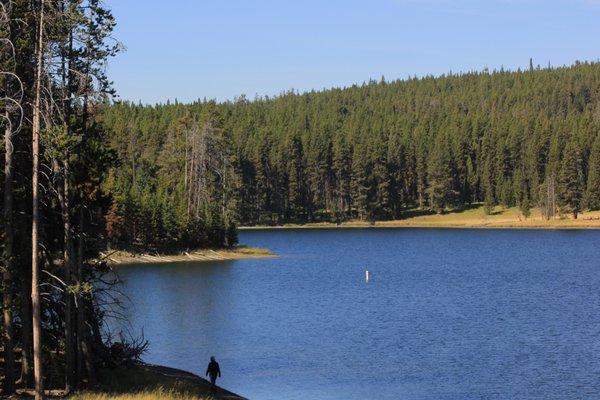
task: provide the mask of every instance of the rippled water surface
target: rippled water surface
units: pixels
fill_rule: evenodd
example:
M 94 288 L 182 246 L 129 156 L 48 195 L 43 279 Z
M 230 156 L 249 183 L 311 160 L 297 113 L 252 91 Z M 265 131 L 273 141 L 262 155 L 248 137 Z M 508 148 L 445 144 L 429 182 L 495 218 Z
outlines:
M 349 230 L 262 230 L 241 232 L 240 241 L 245 244 L 269 248 L 279 254 L 280 258 L 185 264 L 123 266 L 118 269 L 132 303 L 129 313 L 134 333 L 143 331 L 151 346 L 145 360 L 203 374 L 210 355 L 215 355 L 222 366 L 222 385 L 254 400 L 281 399 L 565 399 L 600 398 L 600 231 L 355 229 Z M 370 270 L 371 280 L 365 283 L 365 269 Z

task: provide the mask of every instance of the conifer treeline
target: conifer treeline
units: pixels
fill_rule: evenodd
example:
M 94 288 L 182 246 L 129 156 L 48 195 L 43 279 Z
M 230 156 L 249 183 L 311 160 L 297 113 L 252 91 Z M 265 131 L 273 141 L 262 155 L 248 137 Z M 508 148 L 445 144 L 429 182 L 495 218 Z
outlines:
M 481 72 L 388 82 L 383 79 L 352 87 L 300 94 L 289 92 L 275 98 L 258 98 L 249 102 L 245 97 L 219 104 L 209 101 L 146 106 L 122 102 L 107 108 L 101 117 L 109 130 L 121 166 L 111 171 L 108 187 L 121 202 L 113 205 L 122 227 L 145 226 L 144 233 L 160 238 L 161 230 L 186 215 L 184 189 L 187 176 L 184 172 L 190 149 L 184 145 L 193 125 L 207 123 L 207 113 L 218 122 L 223 139 L 228 142 L 232 173 L 226 185 L 229 189 L 227 219 L 240 224 L 275 224 L 287 222 L 338 221 L 354 218 L 373 220 L 401 218 L 406 210 L 416 207 L 440 212 L 482 201 L 489 212 L 494 205 L 519 206 L 527 218 L 531 207 L 540 206 L 548 217 L 558 211 L 576 214 L 585 208 L 600 209 L 600 63 L 578 63 L 569 67 L 510 72 L 505 71 Z M 216 213 L 206 210 L 201 222 L 212 227 Z
M 116 21 L 99 0 L 1 0 L 0 8 L 0 123 L 4 144 L 0 159 L 4 167 L 1 182 L 3 217 L 0 229 L 1 247 L 3 318 L 2 335 L 3 361 L 0 365 L 4 395 L 13 394 L 17 388 L 35 390 L 36 399 L 44 398 L 44 388 L 72 390 L 94 384 L 97 368 L 112 360 L 103 324 L 107 303 L 114 304 L 106 295 L 112 284 L 103 279 L 107 266 L 97 260 L 98 252 L 105 248 L 105 215 L 110 204 L 109 195 L 101 190 L 101 184 L 114 155 L 107 150 L 105 132 L 95 120 L 96 112 L 112 93 L 105 71 L 105 61 L 120 49 L 110 36 Z
M 111 169 L 104 189 L 112 195 L 113 202 L 106 217 L 108 239 L 113 246 L 121 247 L 140 246 L 145 249 L 151 247 L 173 251 L 177 248 L 212 247 L 237 245 L 236 213 L 238 208 L 240 186 L 239 163 L 232 150 L 230 133 L 223 128 L 223 121 L 214 104 L 208 103 L 195 115 L 185 112 L 169 121 L 162 134 L 145 135 L 140 129 L 153 132 L 157 122 L 154 118 L 146 119 L 137 119 L 131 115 L 124 116 L 125 129 L 121 134 L 111 136 L 112 148 L 118 156 L 116 166 Z M 103 124 L 115 121 L 105 112 L 101 119 Z M 141 125 L 134 128 L 135 121 Z

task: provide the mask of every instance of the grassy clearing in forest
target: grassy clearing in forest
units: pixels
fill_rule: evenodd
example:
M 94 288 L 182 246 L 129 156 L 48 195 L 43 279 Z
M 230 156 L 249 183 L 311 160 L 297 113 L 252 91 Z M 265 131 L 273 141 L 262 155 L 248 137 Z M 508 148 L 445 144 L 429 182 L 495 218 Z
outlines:
M 525 218 L 517 207 L 507 208 L 496 206 L 490 215 L 486 214 L 482 206 L 456 211 L 449 211 L 443 214 L 437 214 L 424 210 L 413 209 L 405 211 L 405 218 L 397 220 L 372 222 L 356 220 L 344 222 L 340 224 L 328 223 L 289 224 L 275 228 L 330 228 L 334 227 L 347 228 L 371 227 L 442 228 L 533 228 L 539 229 L 588 228 L 600 228 L 600 211 L 585 212 L 578 215 L 578 219 L 573 219 L 572 215 L 564 215 L 548 221 L 542 218 L 540 209 L 532 209 L 529 217 Z M 271 227 L 247 227 L 241 229 L 266 228 Z
M 491 214 L 486 214 L 483 207 L 478 207 L 444 214 L 416 215 L 403 220 L 389 221 L 389 226 L 411 226 L 434 227 L 455 227 L 480 228 L 600 228 L 600 212 L 588 212 L 578 215 L 578 219 L 573 219 L 572 215 L 563 215 L 547 221 L 543 218 L 539 209 L 532 209 L 529 217 L 525 218 L 517 207 L 505 208 L 499 206 L 494 208 Z

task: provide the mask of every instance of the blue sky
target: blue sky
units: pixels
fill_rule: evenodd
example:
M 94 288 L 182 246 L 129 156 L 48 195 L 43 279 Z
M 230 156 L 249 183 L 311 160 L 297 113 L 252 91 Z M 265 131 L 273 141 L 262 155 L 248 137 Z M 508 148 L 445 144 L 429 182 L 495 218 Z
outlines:
M 300 91 L 345 86 L 384 76 L 389 79 L 472 70 L 527 67 L 531 56 L 536 64 L 564 65 L 579 60 L 600 60 L 600 0 L 290 0 L 104 0 L 118 19 L 115 35 L 128 49 L 110 62 L 109 72 L 121 99 L 151 103 L 177 99 L 186 102 L 205 97 L 226 100 L 242 94 L 252 99 L 255 95 L 275 95 L 292 88 Z

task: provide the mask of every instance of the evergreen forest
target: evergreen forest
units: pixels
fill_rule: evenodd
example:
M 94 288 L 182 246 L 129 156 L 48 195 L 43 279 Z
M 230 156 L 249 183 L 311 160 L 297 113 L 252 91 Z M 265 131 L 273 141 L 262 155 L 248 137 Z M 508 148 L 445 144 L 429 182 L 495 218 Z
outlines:
M 488 213 L 496 206 L 518 206 L 526 219 L 534 207 L 540 207 L 547 218 L 560 214 L 576 217 L 584 209 L 600 209 L 600 63 L 581 63 L 559 68 L 539 68 L 530 63 L 529 70 L 474 72 L 387 82 L 384 78 L 349 87 L 304 93 L 290 91 L 276 97 L 238 98 L 231 102 L 199 101 L 192 104 L 169 103 L 149 106 L 124 102 L 105 107 L 100 117 L 119 164 L 108 173 L 105 190 L 113 194 L 109 235 L 114 242 L 139 242 L 161 246 L 200 240 L 199 244 L 210 245 L 226 242 L 230 225 L 269 225 L 357 219 L 375 221 L 402 218 L 416 211 L 442 213 L 483 203 Z M 204 190 L 197 190 L 199 176 Z

